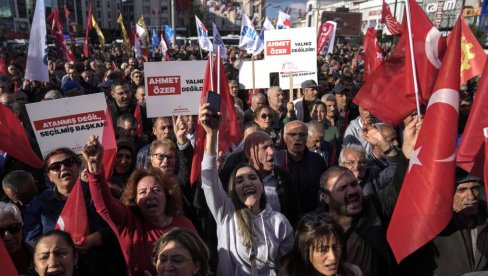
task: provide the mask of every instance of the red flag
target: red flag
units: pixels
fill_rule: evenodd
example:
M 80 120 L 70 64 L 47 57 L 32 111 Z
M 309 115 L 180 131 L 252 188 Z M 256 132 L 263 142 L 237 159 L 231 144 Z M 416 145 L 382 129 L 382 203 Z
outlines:
M 15 116 L 11 110 L 5 106 L 0 104 L 0 138 L 0 149 L 17 159 L 35 168 L 41 168 L 44 166 L 44 162 L 39 158 L 32 148 L 24 128 L 20 122 Z
M 419 5 L 415 0 L 409 0 L 411 15 L 411 25 L 415 59 L 416 71 L 420 102 L 427 102 L 429 99 L 436 80 L 436 76 L 441 64 L 442 57 L 445 47 L 445 40 L 441 38 L 441 33 L 435 28 L 430 20 Z M 406 69 L 406 94 L 411 96 L 415 95 L 413 80 L 411 57 L 412 52 L 408 40 L 408 30 L 405 35 L 407 40 L 405 40 L 406 44 L 405 63 Z
M 486 55 L 483 49 L 465 21 L 462 14 L 459 16 L 463 17 L 461 24 L 462 39 L 461 43 L 462 51 L 461 76 L 461 85 L 465 83 L 470 79 L 482 73 L 483 68 L 485 64 L 486 59 Z
M 459 19 L 451 33 L 452 41 L 449 45 L 436 81 L 434 91 L 427 107 L 425 118 L 410 160 L 409 166 L 387 232 L 387 239 L 398 262 L 431 240 L 443 230 L 451 219 L 453 211 L 452 207 L 456 164 L 455 159 L 459 105 L 459 76 L 461 52 L 461 28 Z
M 105 169 L 105 175 L 107 182 L 111 179 L 113 171 L 116 153 L 117 153 L 117 146 L 115 136 L 113 123 L 110 110 L 108 106 L 105 113 L 105 123 L 103 131 L 102 144 L 104 148 L 104 153 L 102 161 L 103 165 Z
M 485 67 L 478 86 L 470 112 L 459 147 L 456 160 L 458 166 L 478 177 L 483 179 L 483 167 L 486 160 L 482 147 L 484 138 L 483 135 L 483 129 L 488 127 L 488 63 L 485 63 Z
M 371 74 L 381 63 L 383 61 L 383 57 L 380 46 L 377 40 L 377 31 L 372 28 L 368 28 L 363 42 L 364 60 L 364 71 L 363 80 L 366 82 L 368 78 Z
M 62 48 L 65 51 L 67 60 L 68 60 L 74 63 L 75 62 L 75 58 L 71 50 L 64 39 L 63 30 L 63 26 L 60 19 L 60 15 L 58 10 L 56 6 L 50 16 L 49 14 L 48 20 L 51 24 L 51 33 L 55 40 L 57 49 L 58 57 L 62 57 L 63 53 Z
M 221 102 L 220 111 L 223 116 L 223 121 L 220 127 L 218 141 L 219 151 L 226 152 L 242 138 L 240 126 L 234 109 L 232 97 L 229 90 L 228 80 L 221 59 L 214 59 L 214 68 L 210 68 L 210 60 L 209 58 L 206 69 L 203 88 L 200 103 L 201 104 L 206 103 L 207 92 L 211 89 L 210 71 L 212 69 L 213 83 L 217 85 L 217 62 L 220 62 L 220 88 Z M 200 176 L 201 170 L 201 165 L 205 144 L 205 131 L 201 125 L 202 124 L 197 124 L 196 138 L 190 178 L 190 183 L 195 183 Z
M 0 74 L 3 75 L 7 75 L 7 67 L 5 63 L 5 60 L 3 55 L 0 55 Z
M 326 43 L 331 37 L 332 34 L 335 27 L 335 25 L 329 21 L 323 22 L 320 28 L 317 37 L 317 55 L 321 52 L 323 48 Z
M 65 4 L 64 7 L 65 16 L 67 20 L 68 23 L 69 21 L 70 15 L 70 11 L 69 9 Z
M 384 61 L 377 68 L 369 77 L 369 81 L 363 85 L 354 99 L 353 102 L 366 109 L 378 119 L 393 126 L 398 126 L 406 116 L 416 109 L 416 103 L 412 77 L 412 69 L 410 53 L 408 44 L 408 33 L 404 31 L 390 57 Z M 419 94 L 421 100 L 421 104 L 428 100 L 432 91 L 438 66 L 441 64 L 439 57 L 443 55 L 445 48 L 445 40 L 440 37 L 440 32 L 432 26 L 432 24 L 415 1 L 409 1 L 411 5 L 412 26 L 416 64 L 417 72 L 422 72 L 418 74 Z
M 89 230 L 86 206 L 81 183 L 80 178 L 78 178 L 71 191 L 56 224 L 55 229 L 59 229 L 63 231 L 68 232 L 71 236 L 73 240 L 76 245 L 82 245 L 86 236 L 89 234 Z
M 14 264 L 4 244 L 3 239 L 0 239 L 0 259 L 1 275 L 18 275 L 18 273 Z
M 89 33 L 92 27 L 92 11 L 91 2 L 90 2 L 88 10 L 87 22 L 86 27 L 86 31 L 83 48 L 83 52 L 85 57 L 88 57 L 89 55 L 88 42 Z
M 354 103 L 366 109 L 377 118 L 383 122 L 397 127 L 403 120 L 407 116 L 414 110 L 416 106 L 414 97 L 407 97 L 404 92 L 405 86 L 404 53 L 395 49 L 392 54 L 377 67 L 370 75 L 367 82 L 362 86 L 353 100 Z M 402 38 L 396 46 L 397 48 L 402 46 Z
M 142 121 L 142 117 L 139 103 L 138 103 L 134 112 L 134 114 L 133 114 L 138 124 L 137 131 L 137 135 L 140 139 L 141 138 L 143 134 Z
M 390 9 L 389 7 L 384 0 L 383 0 L 382 15 L 380 22 L 383 24 L 385 24 L 387 28 L 392 35 L 401 35 L 402 33 L 402 27 L 401 25 L 392 14 Z
M 488 189 L 486 189 L 486 185 L 488 185 L 488 162 L 485 162 L 484 165 L 484 176 L 485 190 L 485 194 L 488 195 Z M 487 156 L 488 154 L 488 128 L 484 128 L 484 138 L 485 152 L 485 156 Z M 486 198 L 488 198 L 487 196 Z

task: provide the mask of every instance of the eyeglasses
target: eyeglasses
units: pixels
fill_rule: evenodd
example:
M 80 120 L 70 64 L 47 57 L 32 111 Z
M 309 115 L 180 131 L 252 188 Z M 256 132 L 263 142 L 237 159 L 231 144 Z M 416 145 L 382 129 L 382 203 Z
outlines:
M 5 227 L 1 227 L 0 230 L 0 236 L 3 238 L 5 236 L 5 232 L 7 231 L 11 234 L 16 234 L 20 232 L 22 228 L 22 223 L 15 223 L 17 224 L 12 224 Z
M 159 258 L 159 262 L 164 265 L 173 265 L 177 266 L 181 265 L 186 262 L 191 261 L 193 261 L 194 260 L 190 258 L 186 258 L 183 256 L 174 256 L 172 257 L 162 256 Z
M 133 78 L 141 78 L 143 76 L 139 75 L 134 75 Z
M 366 166 L 368 164 L 366 160 L 362 160 L 358 161 L 348 160 L 350 161 L 344 161 L 343 164 L 348 166 L 352 166 L 356 164 L 359 166 Z
M 164 159 L 167 159 L 169 161 L 173 161 L 175 158 L 176 157 L 172 155 L 168 155 L 160 153 L 154 153 L 156 154 L 152 154 L 152 156 L 156 156 L 156 158 L 160 161 L 164 161 Z
M 263 119 L 271 118 L 269 119 L 271 119 L 274 117 L 270 114 L 269 114 L 264 113 L 259 116 Z
M 301 132 L 299 133 L 287 133 L 285 134 L 293 138 L 296 138 L 297 136 L 301 138 L 305 138 L 309 135 L 306 133 Z
M 61 170 L 61 166 L 63 165 L 67 167 L 71 167 L 78 163 L 77 162 L 76 158 L 72 157 L 71 157 L 64 159 L 64 160 L 51 163 L 47 168 L 49 172 L 50 171 L 58 172 Z

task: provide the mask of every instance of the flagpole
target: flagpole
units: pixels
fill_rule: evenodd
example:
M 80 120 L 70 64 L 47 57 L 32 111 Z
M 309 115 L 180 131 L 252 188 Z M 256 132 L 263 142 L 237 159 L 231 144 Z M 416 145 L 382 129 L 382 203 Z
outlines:
M 220 94 L 220 69 L 221 48 L 219 47 L 217 47 L 217 79 L 216 90 L 217 94 Z
M 251 56 L 252 66 L 252 79 L 253 91 L 253 95 L 255 92 L 255 64 L 254 55 Z
M 209 52 L 210 66 L 210 72 L 211 90 L 214 91 L 215 87 L 214 89 L 213 74 L 213 59 L 212 52 Z
M 289 74 L 288 72 L 289 80 L 289 101 L 292 102 L 293 102 L 293 74 L 291 71 Z
M 413 43 L 411 25 L 411 21 L 410 6 L 409 1 L 411 0 L 407 0 L 405 1 L 406 7 L 407 18 L 408 36 L 410 49 L 410 53 L 412 66 L 412 74 L 416 99 L 417 111 L 418 114 L 421 115 L 420 107 L 420 103 L 418 86 L 416 72 L 416 67 Z

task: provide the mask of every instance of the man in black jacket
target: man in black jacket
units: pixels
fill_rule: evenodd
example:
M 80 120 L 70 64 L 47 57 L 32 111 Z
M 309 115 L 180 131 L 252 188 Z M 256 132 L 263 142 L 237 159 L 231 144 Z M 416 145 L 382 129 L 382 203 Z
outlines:
M 376 194 L 368 196 L 363 196 L 361 187 L 353 173 L 345 167 L 332 167 L 323 174 L 320 181 L 321 187 L 323 191 L 321 195 L 323 200 L 327 204 L 330 214 L 343 229 L 345 233 L 342 241 L 343 253 L 347 262 L 358 265 L 365 275 L 395 275 L 396 268 L 391 250 L 386 239 L 386 229 L 398 196 L 403 180 L 403 173 L 395 174 L 392 183 Z M 387 152 L 386 156 L 392 158 L 405 159 L 402 153 L 397 151 L 381 134 L 375 126 L 369 126 L 362 130 L 364 138 L 371 144 L 379 147 L 383 152 Z M 406 128 L 403 152 L 409 157 L 413 149 L 420 126 L 416 121 L 412 121 Z M 398 168 L 399 173 L 407 168 Z M 404 161 L 403 165 L 408 166 L 408 162 Z M 322 212 L 326 210 L 318 210 Z

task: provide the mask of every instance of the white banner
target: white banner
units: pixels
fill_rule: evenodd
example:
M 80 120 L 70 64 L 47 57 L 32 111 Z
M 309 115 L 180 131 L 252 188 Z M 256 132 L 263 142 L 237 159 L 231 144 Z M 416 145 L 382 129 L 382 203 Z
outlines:
M 43 0 L 38 0 L 36 4 L 34 16 L 32 21 L 27 58 L 26 69 L 24 78 L 28 80 L 36 80 L 44 82 L 49 82 L 48 67 L 48 51 L 46 41 L 46 27 L 45 6 Z
M 317 70 L 316 53 L 316 28 L 294 28 L 290 29 L 265 31 L 265 59 L 271 71 L 269 72 L 297 72 L 302 71 L 311 72 Z
M 107 107 L 105 97 L 103 93 L 93 94 L 34 103 L 26 105 L 30 120 L 43 157 L 53 150 L 62 147 L 67 147 L 80 154 L 90 135 L 95 135 L 99 137 L 101 144 L 103 141 L 103 129 L 106 117 L 111 115 L 105 113 Z
M 317 72 L 316 71 L 314 72 L 297 72 L 293 73 L 293 88 L 301 88 L 301 83 L 307 80 L 313 79 L 317 84 L 318 82 Z M 280 88 L 285 89 L 289 89 L 290 87 L 289 78 L 289 74 L 287 73 L 280 73 L 279 76 L 279 84 Z
M 205 70 L 207 61 L 167 61 L 165 62 L 148 62 L 144 63 L 144 68 L 146 95 L 147 118 L 153 117 L 179 115 L 198 115 L 200 99 L 203 86 Z
M 262 88 L 270 88 L 270 75 L 268 70 L 266 60 L 254 60 L 255 66 L 255 89 Z M 242 63 L 239 72 L 239 89 L 253 89 L 252 72 L 252 61 L 242 61 Z

